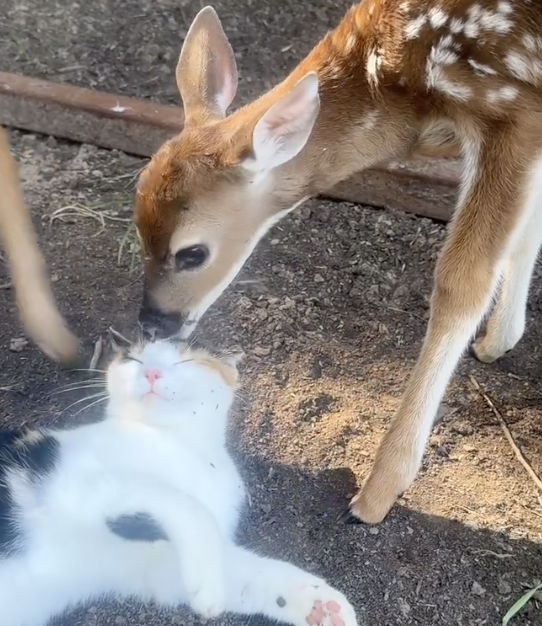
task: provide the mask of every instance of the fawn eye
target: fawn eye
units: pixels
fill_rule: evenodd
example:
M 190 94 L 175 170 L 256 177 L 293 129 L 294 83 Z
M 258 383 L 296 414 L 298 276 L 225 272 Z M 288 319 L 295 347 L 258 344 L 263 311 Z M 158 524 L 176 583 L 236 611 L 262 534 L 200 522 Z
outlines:
M 195 245 L 179 250 L 175 255 L 175 266 L 178 271 L 197 269 L 199 267 L 209 258 L 209 251 L 207 247 L 203 245 Z

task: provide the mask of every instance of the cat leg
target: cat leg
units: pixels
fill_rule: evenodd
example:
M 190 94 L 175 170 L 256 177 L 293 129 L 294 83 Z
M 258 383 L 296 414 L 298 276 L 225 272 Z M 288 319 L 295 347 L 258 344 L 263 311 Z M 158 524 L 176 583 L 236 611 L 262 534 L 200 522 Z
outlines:
M 209 510 L 192 497 L 164 483 L 142 476 L 131 475 L 102 482 L 92 500 L 99 499 L 104 521 L 113 533 L 128 540 L 134 539 L 121 533 L 122 523 L 126 529 L 135 518 L 141 527 L 141 519 L 147 519 L 161 531 L 177 552 L 182 587 L 179 591 L 179 602 L 186 602 L 197 613 L 206 618 L 215 617 L 225 610 L 224 542 L 217 525 Z
M 287 562 L 261 557 L 231 543 L 226 552 L 227 569 L 226 574 L 226 607 L 228 611 L 244 614 L 261 614 L 284 623 L 300 626 L 356 626 L 357 622 L 354 609 L 342 593 L 327 584 L 325 580 L 311 574 Z

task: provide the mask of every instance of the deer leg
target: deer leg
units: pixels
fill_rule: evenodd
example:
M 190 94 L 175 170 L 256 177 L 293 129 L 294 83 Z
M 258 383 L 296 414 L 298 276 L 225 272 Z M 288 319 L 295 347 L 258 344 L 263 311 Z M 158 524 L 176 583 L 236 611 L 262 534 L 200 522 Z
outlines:
M 49 281 L 45 261 L 39 247 L 31 215 L 24 201 L 15 163 L 10 151 L 7 133 L 0 126 L 0 240 L 7 254 L 17 299 L 20 316 L 28 334 L 48 356 L 57 360 L 70 361 L 77 357 L 78 341 L 71 332 L 57 307 Z
M 436 268 L 429 324 L 420 354 L 409 381 L 401 405 L 377 452 L 374 464 L 367 480 L 350 505 L 352 515 L 367 523 L 379 523 L 386 516 L 397 497 L 411 485 L 419 469 L 436 412 L 455 368 L 489 307 L 510 247 L 526 222 L 525 216 L 528 203 L 525 192 L 528 176 L 535 161 L 535 154 L 525 154 L 525 142 L 520 142 L 515 129 L 503 124 L 484 136 L 472 135 L 464 142 L 467 164 L 459 204 Z
M 542 157 L 533 170 L 529 187 L 526 225 L 515 242 L 506 260 L 504 273 L 497 302 L 488 321 L 485 335 L 477 339 L 472 348 L 477 359 L 485 363 L 490 363 L 496 360 L 512 349 L 522 337 L 524 331 L 528 296 L 532 275 L 542 242 Z

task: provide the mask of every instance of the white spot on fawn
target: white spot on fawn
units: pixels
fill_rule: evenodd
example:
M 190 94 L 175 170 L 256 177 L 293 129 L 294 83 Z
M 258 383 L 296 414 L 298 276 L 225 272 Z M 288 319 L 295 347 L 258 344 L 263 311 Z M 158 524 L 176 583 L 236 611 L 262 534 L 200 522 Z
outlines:
M 382 61 L 381 55 L 376 50 L 372 50 L 368 56 L 366 65 L 366 69 L 369 80 L 375 84 L 378 82 L 377 72 L 380 68 Z
M 477 75 L 495 75 L 498 73 L 494 69 L 489 66 L 483 64 L 478 62 L 473 59 L 469 59 L 468 62 L 475 71 Z
M 512 75 L 517 78 L 525 82 L 536 85 L 539 84 L 542 78 L 542 59 L 530 58 L 521 54 L 515 50 L 507 54 L 504 60 L 505 64 Z
M 448 17 L 442 10 L 437 7 L 433 7 L 429 12 L 429 17 L 431 25 L 433 28 L 437 29 L 444 25 L 447 21 Z
M 358 40 L 356 36 L 357 35 L 351 34 L 347 37 L 345 45 L 346 52 L 352 52 L 356 45 Z
M 455 99 L 465 101 L 473 94 L 471 88 L 466 85 L 459 84 L 451 80 L 446 74 L 446 67 L 451 65 L 457 61 L 459 57 L 455 51 L 451 48 L 455 46 L 454 40 L 450 34 L 440 40 L 431 50 L 426 65 L 426 74 L 427 86 L 443 93 Z
M 530 34 L 526 34 L 523 38 L 523 42 L 526 48 L 531 52 L 536 52 L 537 47 L 536 42 L 536 40 L 534 36 Z
M 468 18 L 464 30 L 466 36 L 470 38 L 477 38 L 481 30 L 492 31 L 496 33 L 503 34 L 510 32 L 513 26 L 513 22 L 507 17 L 512 11 L 512 7 L 509 1 L 503 0 L 497 4 L 497 11 L 484 9 L 478 4 L 473 5 L 467 10 Z
M 428 15 L 421 15 L 416 18 L 408 23 L 405 27 L 405 37 L 407 40 L 416 39 L 419 35 L 423 27 L 426 23 L 428 19 Z
M 456 18 L 453 18 L 450 22 L 449 26 L 450 30 L 453 34 L 459 34 L 464 30 L 465 26 L 465 22 Z
M 510 102 L 514 100 L 519 94 L 519 90 L 515 87 L 511 86 L 507 86 L 496 90 L 489 90 L 487 94 L 488 102 L 494 104 L 498 104 L 506 102 Z

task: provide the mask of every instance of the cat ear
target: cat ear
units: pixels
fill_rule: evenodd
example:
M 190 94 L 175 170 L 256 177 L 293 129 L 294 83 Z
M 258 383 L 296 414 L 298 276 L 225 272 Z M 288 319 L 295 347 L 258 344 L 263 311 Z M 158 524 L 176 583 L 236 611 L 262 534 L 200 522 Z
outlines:
M 109 337 L 113 350 L 117 353 L 121 353 L 126 351 L 130 349 L 133 345 L 131 341 L 112 328 L 114 327 L 109 327 L 108 332 Z
M 221 358 L 222 361 L 234 368 L 236 368 L 243 362 L 246 357 L 246 353 L 241 349 L 232 350 L 227 352 Z

